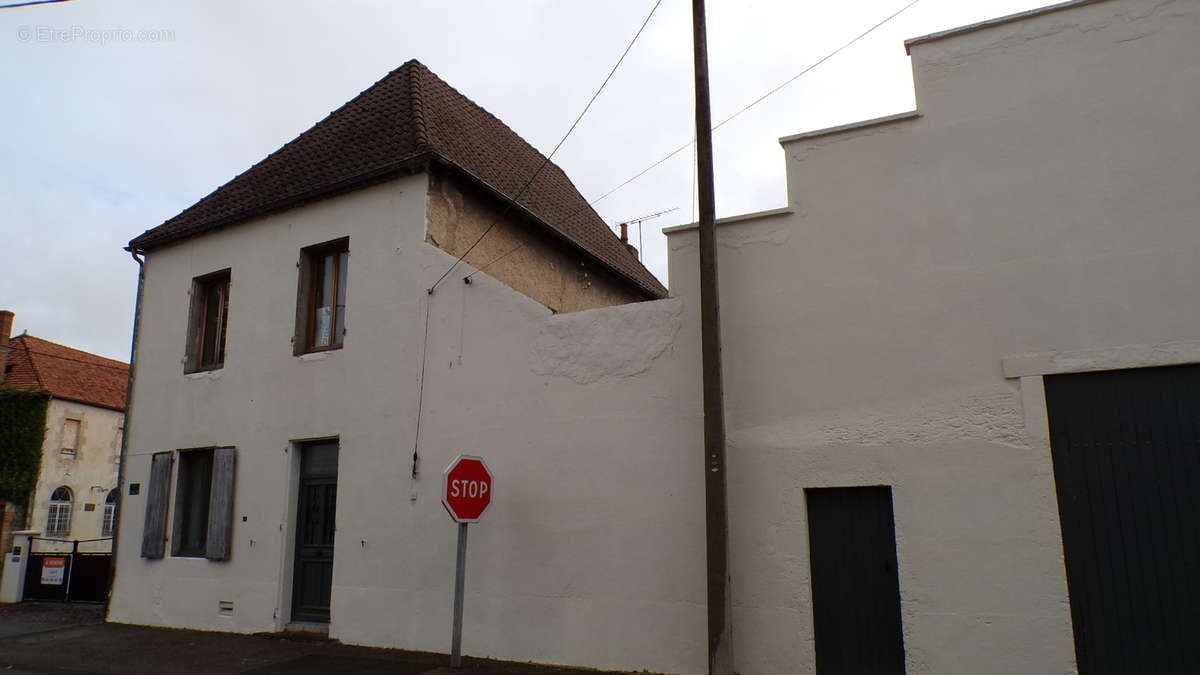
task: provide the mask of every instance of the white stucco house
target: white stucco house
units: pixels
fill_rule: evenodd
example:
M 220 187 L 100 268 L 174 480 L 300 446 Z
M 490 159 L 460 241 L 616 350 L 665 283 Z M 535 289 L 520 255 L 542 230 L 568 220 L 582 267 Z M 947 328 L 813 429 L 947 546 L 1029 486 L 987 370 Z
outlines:
M 470 534 L 463 652 L 472 656 L 694 673 L 704 662 L 703 569 L 702 488 L 678 469 L 700 440 L 697 402 L 678 397 L 696 375 L 675 362 L 681 307 L 588 206 L 563 173 L 510 130 L 413 60 L 393 72 L 272 155 L 168 222 L 134 239 L 129 246 L 143 262 L 116 575 L 109 613 L 111 621 L 242 632 L 325 627 L 330 636 L 350 643 L 436 651 L 449 649 L 457 529 L 440 502 L 442 470 L 460 453 L 483 455 L 495 476 L 495 501 Z
M 1200 163 L 1200 6 L 1179 0 L 1081 0 L 910 40 L 917 110 L 781 139 L 789 183 L 785 207 L 718 222 L 727 423 L 734 657 L 742 675 L 808 672 L 1019 673 L 1187 672 L 1200 664 L 1190 638 L 1200 590 L 1189 571 L 1197 564 L 1194 419 L 1200 418 L 1200 318 L 1187 309 L 1199 283 Z M 111 621 L 243 632 L 326 624 L 329 636 L 354 644 L 448 651 L 456 530 L 439 501 L 441 471 L 459 452 L 484 456 L 496 478 L 495 501 L 469 536 L 464 654 L 506 659 L 691 674 L 707 671 L 697 235 L 691 225 L 668 229 L 671 297 L 605 227 L 553 165 L 521 192 L 543 159 L 512 132 L 412 61 L 192 208 L 130 242 L 143 268 Z

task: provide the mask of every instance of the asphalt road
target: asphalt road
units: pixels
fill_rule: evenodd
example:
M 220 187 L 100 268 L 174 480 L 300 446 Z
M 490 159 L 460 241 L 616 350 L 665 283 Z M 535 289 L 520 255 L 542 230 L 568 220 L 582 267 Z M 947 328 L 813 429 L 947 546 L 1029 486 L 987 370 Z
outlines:
M 387 674 L 392 675 L 555 675 L 582 674 L 597 675 L 599 671 L 488 660 L 465 657 L 463 670 L 448 669 L 448 655 L 356 647 L 328 640 L 301 639 L 277 635 L 247 635 L 145 627 L 103 623 L 103 608 L 49 603 L 23 603 L 15 605 L 0 605 L 0 673 L 55 673 L 60 675 L 109 674 L 149 674 L 198 675 L 240 673 L 256 675 L 292 674 L 361 675 Z

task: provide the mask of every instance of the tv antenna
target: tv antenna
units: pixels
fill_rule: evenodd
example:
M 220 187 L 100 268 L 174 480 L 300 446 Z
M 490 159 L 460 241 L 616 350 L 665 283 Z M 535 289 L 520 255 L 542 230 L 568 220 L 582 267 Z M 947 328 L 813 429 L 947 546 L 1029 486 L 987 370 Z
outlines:
M 659 211 L 623 221 L 618 224 L 620 231 L 620 239 L 624 244 L 628 245 L 628 226 L 631 224 L 637 224 L 639 241 L 637 252 L 638 259 L 641 260 L 643 247 L 642 236 L 642 222 L 648 220 L 670 213 L 679 209 L 679 206 L 668 209 Z

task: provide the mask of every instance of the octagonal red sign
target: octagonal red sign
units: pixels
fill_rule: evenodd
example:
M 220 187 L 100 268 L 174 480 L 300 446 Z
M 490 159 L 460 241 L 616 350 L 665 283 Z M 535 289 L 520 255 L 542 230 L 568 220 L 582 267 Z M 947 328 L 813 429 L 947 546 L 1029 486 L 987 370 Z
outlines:
M 443 493 L 442 502 L 454 520 L 461 523 L 477 522 L 482 514 L 490 504 L 494 493 L 492 475 L 481 457 L 460 454 L 447 468 L 443 475 Z

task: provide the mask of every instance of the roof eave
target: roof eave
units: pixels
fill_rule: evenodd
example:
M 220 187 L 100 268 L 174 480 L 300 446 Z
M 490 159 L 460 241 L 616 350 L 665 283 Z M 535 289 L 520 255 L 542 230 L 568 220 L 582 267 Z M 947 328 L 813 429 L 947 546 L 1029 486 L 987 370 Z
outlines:
M 244 211 L 206 223 L 197 228 L 160 237 L 147 237 L 151 230 L 131 240 L 124 250 L 132 252 L 149 252 L 196 236 L 251 220 L 350 192 L 407 173 L 420 173 L 412 169 L 423 168 L 433 152 L 422 152 L 337 182 L 300 194 L 287 197 L 257 208 Z
M 561 230 L 512 199 L 502 191 L 468 170 L 435 151 L 426 151 L 333 184 L 273 202 L 260 208 L 245 211 L 207 223 L 195 229 L 158 238 L 142 235 L 131 240 L 124 250 L 132 252 L 149 252 L 200 235 L 353 191 L 407 172 L 418 173 L 417 169 L 424 170 L 428 161 L 433 161 L 454 171 L 490 194 L 509 204 L 522 215 L 538 224 L 542 229 L 635 288 L 649 299 L 661 299 L 669 295 L 649 286 L 613 265 Z
M 98 408 L 124 413 L 125 407 L 117 407 L 100 403 L 99 402 L 57 395 L 49 391 L 45 392 L 50 395 L 51 400 L 59 400 L 73 403 L 86 405 Z

